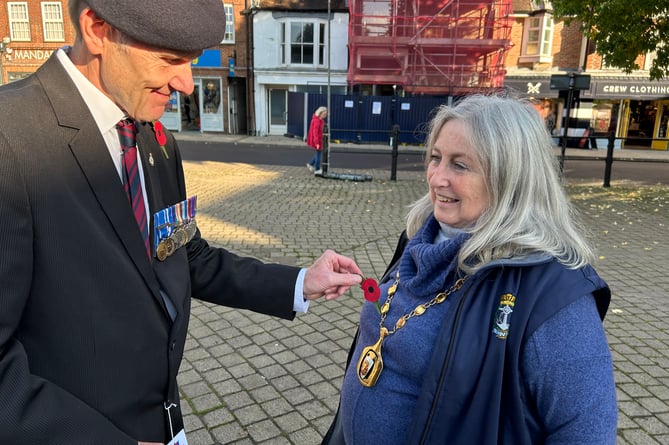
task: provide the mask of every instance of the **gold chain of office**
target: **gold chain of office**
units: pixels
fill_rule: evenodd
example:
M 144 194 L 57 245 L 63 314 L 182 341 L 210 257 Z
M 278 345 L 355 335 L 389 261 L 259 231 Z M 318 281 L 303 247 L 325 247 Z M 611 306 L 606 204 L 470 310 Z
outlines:
M 357 364 L 357 374 L 361 384 L 367 387 L 371 387 L 375 385 L 383 369 L 383 362 L 381 352 L 383 341 L 406 325 L 407 321 L 412 318 L 423 314 L 429 308 L 445 301 L 449 295 L 460 289 L 468 277 L 466 276 L 457 280 L 451 288 L 439 293 L 433 298 L 427 302 L 416 306 L 412 311 L 405 314 L 398 319 L 393 329 L 389 331 L 384 325 L 385 320 L 389 311 L 390 305 L 399 285 L 400 279 L 399 269 L 396 274 L 394 283 L 388 288 L 388 297 L 385 302 L 381 307 L 380 332 L 379 338 L 376 343 L 363 349 L 359 360 Z

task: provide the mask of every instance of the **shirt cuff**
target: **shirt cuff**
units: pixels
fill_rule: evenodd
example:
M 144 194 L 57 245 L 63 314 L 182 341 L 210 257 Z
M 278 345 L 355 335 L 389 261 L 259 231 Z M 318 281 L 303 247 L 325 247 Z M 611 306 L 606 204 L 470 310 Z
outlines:
M 309 305 L 309 301 L 304 298 L 303 290 L 304 280 L 306 273 L 307 268 L 302 268 L 297 276 L 295 288 L 293 310 L 296 312 L 306 313 L 308 309 Z

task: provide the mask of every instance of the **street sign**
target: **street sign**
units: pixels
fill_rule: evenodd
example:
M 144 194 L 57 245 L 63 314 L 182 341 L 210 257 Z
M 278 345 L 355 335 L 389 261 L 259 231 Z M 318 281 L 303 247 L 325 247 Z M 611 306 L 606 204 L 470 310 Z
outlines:
M 590 88 L 590 75 L 583 75 L 572 73 L 564 75 L 551 75 L 550 80 L 550 89 L 563 90 L 573 89 L 576 90 L 586 90 Z

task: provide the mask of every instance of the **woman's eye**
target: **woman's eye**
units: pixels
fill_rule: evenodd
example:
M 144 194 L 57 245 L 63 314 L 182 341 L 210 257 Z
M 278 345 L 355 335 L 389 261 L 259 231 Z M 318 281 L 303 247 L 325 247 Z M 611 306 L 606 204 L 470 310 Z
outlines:
M 467 170 L 468 168 L 466 164 L 459 162 L 453 162 L 452 164 L 454 169 L 457 170 Z

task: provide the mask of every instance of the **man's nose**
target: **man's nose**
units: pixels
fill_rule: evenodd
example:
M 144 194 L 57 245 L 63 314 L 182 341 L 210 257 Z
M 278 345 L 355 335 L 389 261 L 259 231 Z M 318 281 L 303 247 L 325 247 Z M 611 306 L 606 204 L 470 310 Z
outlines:
M 175 75 L 170 82 L 170 86 L 172 90 L 176 90 L 185 95 L 189 95 L 193 92 L 194 88 L 194 84 L 190 62 L 181 65 L 177 67 L 177 71 Z

